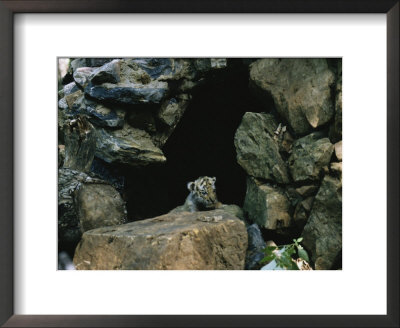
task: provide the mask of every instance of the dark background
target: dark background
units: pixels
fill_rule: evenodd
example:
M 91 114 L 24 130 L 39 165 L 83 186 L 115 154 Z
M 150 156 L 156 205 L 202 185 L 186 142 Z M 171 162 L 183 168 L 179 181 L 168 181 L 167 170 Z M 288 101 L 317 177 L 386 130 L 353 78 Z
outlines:
M 192 99 L 181 120 L 163 148 L 167 161 L 164 165 L 141 168 L 123 168 L 126 181 L 126 197 L 128 208 L 128 217 L 130 221 L 161 215 L 184 203 L 189 192 L 186 185 L 200 176 L 212 176 L 216 177 L 217 194 L 220 201 L 225 204 L 236 204 L 242 207 L 246 190 L 246 177 L 245 172 L 237 163 L 234 142 L 234 135 L 245 112 L 255 112 L 270 111 L 273 102 L 258 101 L 249 88 L 249 61 L 238 59 L 229 59 L 227 68 L 214 72 L 212 76 L 208 76 L 205 84 L 196 88 L 192 95 Z

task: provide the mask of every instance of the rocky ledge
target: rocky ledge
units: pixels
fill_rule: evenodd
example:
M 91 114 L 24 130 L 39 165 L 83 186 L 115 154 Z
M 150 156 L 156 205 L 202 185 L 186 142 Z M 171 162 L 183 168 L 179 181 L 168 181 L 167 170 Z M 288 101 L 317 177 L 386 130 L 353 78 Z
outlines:
M 244 269 L 246 252 L 248 240 L 246 228 L 244 222 L 222 210 L 213 211 L 172 213 L 157 217 L 117 226 L 100 228 L 85 232 L 75 252 L 74 263 L 76 268 L 82 270 L 109 270 L 113 269 L 159 270 L 163 269 L 182 270 L 239 270 Z

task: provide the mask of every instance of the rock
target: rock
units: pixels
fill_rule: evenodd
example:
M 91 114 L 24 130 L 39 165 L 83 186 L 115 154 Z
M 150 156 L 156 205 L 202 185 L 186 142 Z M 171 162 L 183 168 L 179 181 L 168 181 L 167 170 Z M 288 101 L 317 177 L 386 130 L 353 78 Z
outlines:
M 121 128 L 124 124 L 125 113 L 126 113 L 124 109 L 117 107 L 111 108 L 105 105 L 85 98 L 84 94 L 79 89 L 79 91 L 63 98 L 59 102 L 59 108 L 63 110 L 63 115 L 68 118 L 74 119 L 78 115 L 83 115 L 87 116 L 90 122 L 100 127 Z
M 168 139 L 176 127 L 178 123 L 182 117 L 191 100 L 191 96 L 187 94 L 181 94 L 173 98 L 164 101 L 159 110 L 157 114 L 157 119 L 163 123 L 164 127 L 159 129 L 159 130 L 153 137 L 153 141 L 158 147 L 162 147 Z
M 311 258 L 315 265 L 315 269 L 320 270 L 327 270 L 331 268 L 336 258 L 342 250 L 342 181 L 326 175 L 315 198 L 310 216 L 304 228 L 302 235 L 303 239 L 302 243 L 307 250 L 311 253 Z
M 303 228 L 306 223 L 313 204 L 314 197 L 309 197 L 297 204 L 293 217 L 295 223 L 298 227 Z
M 77 269 L 90 270 L 109 270 L 113 269 L 130 270 L 161 270 L 165 269 L 180 270 L 240 270 L 244 269 L 245 254 L 247 247 L 247 234 L 245 225 L 241 220 L 222 211 L 216 210 L 206 212 L 182 213 L 168 214 L 154 218 L 134 222 L 123 225 L 96 229 L 85 232 L 75 252 L 74 263 Z M 205 220 L 212 217 L 216 220 Z
M 74 71 L 73 76 L 75 83 L 78 85 L 83 89 L 87 86 L 89 82 L 89 78 L 95 69 L 91 67 L 79 67 Z
M 168 90 L 168 83 L 155 81 L 145 85 L 132 83 L 122 84 L 113 84 L 105 83 L 100 86 L 89 84 L 85 89 L 85 93 L 91 97 L 99 101 L 120 105 L 151 104 L 156 104 L 161 102 L 167 94 Z
M 321 138 L 321 133 L 316 132 L 295 141 L 293 147 L 292 154 L 289 159 L 289 165 L 292 177 L 295 182 L 300 182 L 309 180 L 314 181 L 319 179 L 320 175 L 323 171 L 323 167 L 329 164 L 333 151 L 334 147 L 330 142 L 328 138 Z
M 58 168 L 61 168 L 63 166 L 65 158 L 65 145 L 58 145 Z
M 118 163 L 127 164 L 133 166 L 145 166 L 149 164 L 166 162 L 166 159 L 161 150 L 154 145 L 149 135 L 144 131 L 130 127 L 127 123 L 122 130 L 113 130 L 99 129 L 97 132 L 98 137 L 95 155 L 108 163 Z
M 64 85 L 61 96 L 62 96 L 61 98 L 81 90 L 80 89 L 75 82 L 71 82 L 70 84 Z
M 139 66 L 142 69 L 153 79 L 156 79 L 163 75 L 165 76 L 169 74 L 173 71 L 173 67 L 174 59 L 168 58 L 139 58 L 135 59 L 132 59 L 132 62 Z
M 82 234 L 80 224 L 74 203 L 74 199 L 73 197 L 74 193 L 83 183 L 101 181 L 91 177 L 87 174 L 82 172 L 65 168 L 58 169 L 58 234 L 59 250 L 67 250 L 73 253 L 74 250 L 80 239 Z
M 248 248 L 246 253 L 245 270 L 259 270 L 261 267 L 260 261 L 265 257 L 264 249 L 266 248 L 266 244 L 263 238 L 260 230 L 257 224 L 253 223 L 247 227 L 248 239 Z
M 85 93 L 92 98 L 96 99 L 97 101 L 120 105 L 151 104 L 158 104 L 164 99 L 168 91 L 168 83 L 162 81 L 154 80 L 130 58 L 125 60 L 114 60 L 95 70 L 93 72 L 89 78 L 89 83 L 85 88 Z
M 243 211 L 242 208 L 237 205 L 233 204 L 223 204 L 219 206 L 218 209 L 222 210 L 242 220 L 245 220 L 245 216 Z
M 223 58 L 197 58 L 193 60 L 193 62 L 195 67 L 199 72 L 204 73 L 209 71 L 212 69 L 222 69 L 227 67 L 227 59 Z
M 96 146 L 96 132 L 93 126 L 87 120 L 84 116 L 79 116 L 75 119 L 66 121 L 64 125 L 65 154 L 64 165 L 63 167 L 85 172 L 89 172 L 94 157 Z
M 290 211 L 290 203 L 286 196 L 278 189 L 262 183 L 251 177 L 247 177 L 247 189 L 243 209 L 245 213 L 247 213 L 249 219 L 257 224 L 261 227 L 267 229 L 274 230 L 278 228 L 284 228 L 289 227 L 291 218 L 289 213 Z
M 136 109 L 127 113 L 127 120 L 130 125 L 131 126 L 138 129 L 144 130 L 148 132 L 153 134 L 157 131 L 156 124 L 156 123 L 153 112 L 146 109 L 140 108 L 142 109 Z M 152 139 L 154 140 L 153 136 Z
M 70 64 L 70 65 L 72 72 L 75 72 L 78 68 L 85 67 L 98 67 L 103 65 L 113 60 L 112 58 L 77 58 L 73 60 L 72 60 Z
M 64 98 L 67 105 L 69 109 L 76 109 L 79 104 L 77 105 L 74 103 L 78 100 L 81 102 L 83 99 L 83 92 L 80 90 L 78 90 L 74 92 L 69 94 L 66 94 Z
M 75 270 L 72 260 L 70 257 L 66 252 L 63 251 L 58 254 L 58 270 Z
M 211 58 L 210 60 L 211 68 L 215 69 L 219 69 L 226 68 L 227 66 L 227 59 L 223 58 Z
M 331 175 L 341 180 L 342 180 L 342 162 L 335 162 L 330 164 L 330 171 Z
M 338 141 L 340 142 L 335 143 L 334 147 L 335 151 L 335 155 L 338 160 L 341 161 L 342 161 L 342 141 Z
M 332 142 L 336 142 L 340 140 L 342 140 L 342 64 L 341 59 L 338 64 L 338 80 L 336 85 L 335 108 L 335 118 L 333 123 L 330 127 L 329 136 L 332 141 Z
M 160 108 L 157 114 L 158 119 L 166 125 L 170 127 L 175 127 L 178 122 L 182 116 L 188 104 L 190 99 L 189 95 L 182 94 L 177 96 L 176 98 L 172 98 L 164 102 Z
M 297 193 L 304 198 L 308 197 L 315 194 L 318 190 L 318 186 L 314 185 L 307 185 L 297 188 L 296 191 Z
M 108 226 L 120 225 L 121 224 L 126 223 L 127 213 L 125 204 L 117 190 L 108 184 L 90 183 L 84 183 L 75 194 L 75 204 L 79 221 L 83 232 L 93 229 Z
M 290 183 L 287 167 L 280 154 L 278 142 L 274 138 L 278 125 L 272 115 L 268 114 L 247 112 L 243 117 L 240 125 L 235 134 L 234 141 L 237 154 L 237 161 L 248 174 L 254 177 L 275 181 L 279 183 Z
M 114 84 L 120 82 L 120 60 L 116 59 L 109 62 L 98 68 L 94 69 L 88 78 L 89 81 L 94 84 L 98 85 L 104 83 L 112 83 Z
M 335 75 L 328 67 L 326 59 L 321 59 L 317 58 L 311 59 L 300 58 L 296 59 L 289 58 L 281 59 L 267 58 L 258 60 L 250 65 L 250 80 L 251 84 L 260 93 L 265 92 L 272 95 L 278 113 L 288 121 L 290 125 L 297 134 L 305 134 L 315 128 L 328 122 L 334 116 L 334 106 L 332 102 L 331 86 L 335 83 Z
M 92 101 L 86 101 L 84 107 L 81 107 L 81 112 L 89 115 L 89 120 L 94 124 L 100 127 L 121 128 L 124 126 L 126 111 L 120 108 L 112 109 L 102 104 L 97 103 Z
M 96 157 L 95 157 L 92 163 L 90 172 L 96 177 L 106 182 L 111 185 L 116 189 L 117 189 L 120 194 L 124 194 L 126 178 L 124 174 L 118 166 L 111 165 Z

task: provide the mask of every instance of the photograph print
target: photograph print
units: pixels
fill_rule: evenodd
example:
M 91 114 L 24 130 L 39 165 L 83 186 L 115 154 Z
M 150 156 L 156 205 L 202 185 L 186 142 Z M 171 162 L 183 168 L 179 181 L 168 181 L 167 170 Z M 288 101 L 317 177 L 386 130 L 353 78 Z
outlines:
M 59 57 L 57 61 L 58 107 L 58 270 L 342 270 L 342 58 L 69 58 Z

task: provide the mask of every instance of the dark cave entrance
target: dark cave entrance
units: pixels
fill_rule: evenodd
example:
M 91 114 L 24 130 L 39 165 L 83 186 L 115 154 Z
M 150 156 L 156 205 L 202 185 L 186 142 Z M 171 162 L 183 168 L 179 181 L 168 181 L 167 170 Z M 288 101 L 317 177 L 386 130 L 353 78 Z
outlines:
M 267 111 L 267 107 L 256 100 L 249 90 L 249 75 L 248 66 L 240 59 L 229 59 L 227 68 L 208 77 L 205 83 L 192 93 L 192 100 L 185 113 L 175 130 L 163 148 L 167 161 L 164 165 L 138 169 L 126 168 L 126 196 L 128 212 L 128 217 L 130 221 L 152 217 L 164 214 L 176 207 L 183 204 L 188 194 L 187 183 L 194 180 L 200 176 L 215 176 L 217 180 L 216 184 L 219 201 L 225 204 L 232 204 L 243 205 L 246 189 L 246 174 L 236 161 L 236 153 L 234 145 L 234 134 L 240 123 L 244 113 L 248 111 L 256 112 Z

